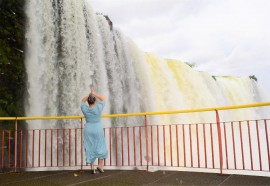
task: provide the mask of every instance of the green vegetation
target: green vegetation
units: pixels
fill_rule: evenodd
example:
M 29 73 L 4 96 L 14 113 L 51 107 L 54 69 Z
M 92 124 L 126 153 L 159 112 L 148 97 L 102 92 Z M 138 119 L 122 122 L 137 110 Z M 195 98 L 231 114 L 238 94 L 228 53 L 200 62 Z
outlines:
M 249 78 L 255 80 L 257 83 L 257 77 L 254 75 L 250 75 Z
M 194 63 L 185 62 L 186 64 L 192 68 L 195 68 L 197 65 Z
M 211 77 L 215 80 L 216 80 L 216 77 L 214 76 Z
M 24 116 L 24 106 L 25 82 L 26 75 L 24 63 L 24 45 L 25 25 L 24 4 L 25 0 L 0 0 L 0 117 L 11 116 Z

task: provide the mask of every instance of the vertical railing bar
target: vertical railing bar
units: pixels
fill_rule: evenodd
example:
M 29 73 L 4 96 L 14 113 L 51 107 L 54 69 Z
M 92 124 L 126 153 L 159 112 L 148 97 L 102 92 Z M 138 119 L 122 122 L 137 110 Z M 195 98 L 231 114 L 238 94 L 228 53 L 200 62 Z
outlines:
M 172 149 L 172 138 L 171 125 L 170 126 L 170 150 L 171 162 L 171 166 L 173 166 L 173 162 Z
M 189 130 L 190 144 L 190 151 L 191 163 L 191 167 L 193 167 L 193 157 L 192 144 L 192 137 L 191 128 L 191 124 L 189 124 Z
M 226 124 L 227 123 L 223 122 L 224 130 L 224 134 L 225 148 L 226 162 L 227 169 L 229 169 L 228 164 L 228 154 L 227 141 L 226 128 Z
M 74 159 L 75 163 L 74 161 L 76 167 L 77 165 L 77 128 L 75 128 L 74 133 L 74 139 L 75 137 L 74 141 L 75 147 L 74 153 L 74 157 L 75 161 Z
M 62 129 L 62 165 L 64 168 L 65 164 L 65 129 Z
M 179 145 L 178 132 L 178 125 L 176 125 L 176 141 L 177 155 L 177 166 L 179 167 L 180 166 L 179 155 Z
M 247 121 L 248 131 L 249 140 L 250 152 L 251 165 L 251 169 L 254 170 L 253 167 L 253 161 L 252 150 L 251 137 L 250 130 L 250 126 L 249 121 Z
M 38 132 L 39 130 L 39 134 L 38 147 L 38 167 L 40 167 L 40 154 L 41 142 L 40 137 L 41 139 L 41 131 L 39 128 Z
M 2 130 L 2 148 L 1 146 L 2 150 L 1 155 L 2 156 L 1 160 L 2 158 L 2 163 L 1 167 L 4 168 L 4 143 L 5 139 L 4 141 L 5 133 L 5 132 L 6 131 Z
M 222 145 L 221 130 L 220 120 L 218 111 L 216 109 L 216 118 L 218 134 L 219 153 L 220 165 L 220 173 L 222 176 L 223 162 L 223 158 Z
M 56 148 L 57 154 L 57 168 L 59 165 L 59 129 L 57 129 L 57 150 Z
M 29 141 L 28 136 L 28 132 L 30 131 L 26 130 L 26 145 L 25 156 L 26 160 L 25 158 L 26 164 L 26 169 L 28 166 L 28 143 Z
M 76 127 L 74 133 L 75 131 L 75 155 L 74 153 L 75 157 L 75 166 L 77 166 L 77 129 Z
M 47 162 L 46 164 L 47 157 L 46 159 L 47 153 L 47 129 L 45 129 L 45 150 L 44 148 L 45 154 L 44 156 L 45 160 L 45 167 L 47 167 Z
M 81 117 L 80 121 L 81 127 L 81 170 L 83 170 L 83 121 Z
M 214 155 L 213 142 L 213 136 L 212 127 L 212 123 L 210 123 L 210 130 L 211 142 L 211 146 L 212 158 L 212 162 L 213 168 L 215 168 Z
M 35 156 L 34 151 L 35 151 L 34 146 L 35 132 L 35 130 L 33 130 L 32 139 L 32 167 L 34 167 L 34 154 Z
M 151 124 L 151 153 L 152 163 L 152 167 L 154 164 L 154 159 L 153 146 L 153 127 Z
M 121 127 L 121 138 L 122 152 L 122 166 L 124 166 L 124 148 L 123 135 L 123 127 Z
M 21 129 L 20 136 L 20 168 L 22 168 L 22 164 L 23 150 L 22 152 L 23 148 L 22 150 L 23 146 L 23 142 L 22 144 L 23 139 L 22 136 L 23 132 Z
M 146 156 L 147 170 L 146 171 L 148 172 L 149 159 L 148 150 L 148 124 L 147 117 L 145 114 L 145 131 L 146 145 Z
M 207 149 L 206 144 L 206 140 L 205 127 L 205 123 L 203 123 L 203 127 L 204 141 L 204 149 L 205 163 L 205 167 L 208 168 L 207 162 L 207 158 L 206 147 Z
M 136 167 L 136 144 L 135 131 L 135 127 L 133 127 L 133 141 L 134 145 L 133 143 L 134 149 L 134 164 Z
M 15 173 L 17 170 L 17 147 L 18 143 L 17 145 L 18 138 L 17 133 L 18 130 L 17 125 L 17 116 L 15 120 L 15 124 L 14 139 L 14 163 Z
M 165 129 L 165 125 L 163 125 L 163 135 L 164 149 L 163 147 L 164 153 L 164 166 L 166 166 L 166 138 Z
M 110 167 L 112 164 L 112 129 L 111 127 L 109 131 L 110 137 L 109 136 L 110 141 Z
M 258 120 L 256 120 L 256 129 L 257 133 L 258 145 L 259 159 L 260 163 L 260 171 L 262 171 L 262 167 L 261 154 L 260 143 L 260 139 L 258 125 Z
M 116 152 L 115 156 L 116 154 L 116 166 L 118 166 L 118 141 L 117 136 L 118 138 L 117 133 L 117 126 L 115 129 L 115 141 L 116 147 L 116 151 L 114 152 Z
M 51 152 L 50 150 L 51 154 L 51 158 L 50 163 L 51 161 L 51 168 L 53 164 L 53 129 L 51 129 Z
M 199 141 L 198 137 L 199 139 L 198 132 L 198 124 L 196 124 L 196 133 L 197 143 L 197 147 L 198 161 L 198 166 L 200 169 L 200 151 L 199 145 Z
M 235 144 L 234 131 L 233 122 L 231 122 L 232 133 L 233 145 L 234 159 L 234 165 L 236 171 L 236 157 Z
M 142 140 L 141 127 L 139 127 L 139 131 L 140 141 L 140 164 L 142 167 Z
M 243 143 L 242 136 L 242 132 L 241 121 L 239 121 L 240 136 L 241 148 L 242 158 L 243 170 L 245 170 L 244 154 Z
M 159 127 L 157 124 L 157 143 L 158 157 L 158 166 L 160 166 L 160 155 L 159 142 Z
M 270 170 L 270 158 L 269 145 L 268 132 L 267 122 L 266 119 L 264 121 L 266 133 L 267 150 L 268 158 L 269 172 Z
M 106 128 L 103 129 L 104 133 L 104 139 L 106 139 Z M 104 159 L 103 164 L 105 167 L 106 163 L 106 159 Z
M 71 139 L 70 141 L 71 135 L 71 130 L 69 127 L 69 166 L 71 166 Z
M 128 145 L 128 166 L 130 166 L 130 144 L 129 131 L 129 127 L 127 127 L 127 131 Z
M 183 143 L 184 155 L 184 167 L 186 167 L 186 154 L 185 141 L 185 128 L 183 124 L 182 126 L 183 139 Z
M 10 168 L 10 163 L 11 165 L 10 158 L 10 151 L 11 149 L 10 144 L 10 140 L 11 136 L 10 135 L 10 131 L 8 131 L 8 168 Z

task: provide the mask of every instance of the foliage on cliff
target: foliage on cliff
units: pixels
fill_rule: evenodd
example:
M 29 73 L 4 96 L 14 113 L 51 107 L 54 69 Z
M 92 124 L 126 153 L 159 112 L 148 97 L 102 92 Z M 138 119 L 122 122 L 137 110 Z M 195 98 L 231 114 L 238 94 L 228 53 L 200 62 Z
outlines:
M 24 116 L 24 109 L 23 105 L 24 101 L 25 85 L 25 78 L 26 76 L 24 64 L 24 41 L 25 27 L 24 0 L 0 0 L 0 117 L 7 116 Z
M 249 78 L 252 79 L 257 82 L 257 77 L 254 75 L 250 75 Z

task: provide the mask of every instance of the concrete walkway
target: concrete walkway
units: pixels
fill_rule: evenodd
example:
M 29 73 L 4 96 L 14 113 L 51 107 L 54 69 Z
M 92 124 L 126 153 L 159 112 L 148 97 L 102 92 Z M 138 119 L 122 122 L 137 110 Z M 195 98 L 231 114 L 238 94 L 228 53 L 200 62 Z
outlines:
M 226 175 L 220 176 L 219 174 L 205 173 L 186 172 L 172 171 L 165 171 L 149 172 L 133 170 L 109 170 L 104 173 L 94 174 L 96 175 L 90 174 L 90 171 L 59 171 L 37 172 L 8 173 L 0 173 L 0 185 L 19 186 L 31 186 L 35 185 L 40 186 L 59 186 L 63 185 L 67 186 L 80 185 L 99 185 L 97 186 L 106 185 L 118 185 L 116 186 L 125 185 L 270 185 L 270 178 L 268 177 L 251 176 L 231 175 Z

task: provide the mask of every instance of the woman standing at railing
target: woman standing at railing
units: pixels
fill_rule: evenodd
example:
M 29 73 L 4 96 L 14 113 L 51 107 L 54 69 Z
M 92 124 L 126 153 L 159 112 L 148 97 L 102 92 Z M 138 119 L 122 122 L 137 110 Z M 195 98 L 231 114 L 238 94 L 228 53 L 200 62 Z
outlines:
M 102 123 L 101 122 L 101 114 L 105 104 L 105 98 L 102 96 L 96 93 L 92 87 L 91 89 L 91 93 L 82 99 L 81 108 L 86 120 L 86 122 L 84 130 L 84 143 L 86 158 L 86 163 L 87 165 L 91 164 L 91 168 L 93 175 L 95 172 L 94 166 L 94 162 L 98 157 L 98 168 L 97 166 L 98 171 L 102 173 L 104 172 L 103 167 L 103 159 L 107 158 L 108 154 L 108 152 L 104 136 Z M 88 104 L 87 106 L 86 102 L 87 100 Z

